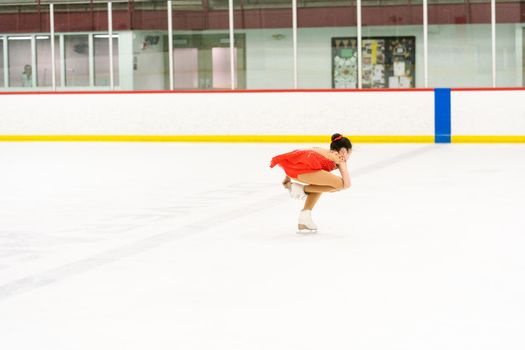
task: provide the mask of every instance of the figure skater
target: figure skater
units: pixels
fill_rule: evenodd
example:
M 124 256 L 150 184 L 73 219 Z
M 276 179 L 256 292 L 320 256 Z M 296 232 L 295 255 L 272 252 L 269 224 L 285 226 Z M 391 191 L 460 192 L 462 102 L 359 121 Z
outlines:
M 301 199 L 306 199 L 303 210 L 299 214 L 298 227 L 299 233 L 317 232 L 317 228 L 311 217 L 311 212 L 323 192 L 336 192 L 350 187 L 350 180 L 346 162 L 352 151 L 352 144 L 348 138 L 336 133 L 331 138 L 330 150 L 316 147 L 304 150 L 296 150 L 273 157 L 270 166 L 272 169 L 275 165 L 279 165 L 285 171 L 286 175 L 282 183 L 285 188 L 289 191 L 292 198 Z M 337 168 L 340 171 L 341 177 L 329 173 Z M 291 180 L 295 180 L 307 185 L 300 184 Z

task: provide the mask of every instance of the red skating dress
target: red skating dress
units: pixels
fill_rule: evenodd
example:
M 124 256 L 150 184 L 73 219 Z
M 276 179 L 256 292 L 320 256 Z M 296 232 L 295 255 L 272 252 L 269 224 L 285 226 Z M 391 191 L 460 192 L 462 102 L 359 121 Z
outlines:
M 275 165 L 279 165 L 289 177 L 296 179 L 298 175 L 317 171 L 324 170 L 329 172 L 335 170 L 337 166 L 335 162 L 323 156 L 319 153 L 313 150 L 294 150 L 294 151 L 273 157 L 270 166 L 272 169 Z

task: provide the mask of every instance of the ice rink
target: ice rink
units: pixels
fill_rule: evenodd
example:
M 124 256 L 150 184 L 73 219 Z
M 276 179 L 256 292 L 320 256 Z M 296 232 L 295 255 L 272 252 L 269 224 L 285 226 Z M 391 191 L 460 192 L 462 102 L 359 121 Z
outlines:
M 337 350 L 464 350 L 525 349 L 525 145 L 489 144 L 356 144 L 348 165 L 353 187 L 343 192 L 323 194 L 312 215 L 320 231 L 314 235 L 296 235 L 297 217 L 303 202 L 291 199 L 281 185 L 283 170 L 268 167 L 272 156 L 314 144 L 83 143 L 0 143 L 0 349 L 5 350 L 220 350 Z

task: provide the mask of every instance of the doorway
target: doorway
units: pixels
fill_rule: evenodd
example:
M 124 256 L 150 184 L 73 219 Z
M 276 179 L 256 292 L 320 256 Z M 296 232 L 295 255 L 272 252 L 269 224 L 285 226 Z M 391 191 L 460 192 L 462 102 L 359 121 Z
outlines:
M 231 89 L 230 66 L 230 42 L 228 34 L 224 34 L 177 34 L 173 36 L 173 41 L 174 89 Z M 234 53 L 234 80 L 236 89 L 246 89 L 245 50 L 245 34 L 239 34 L 234 37 L 235 42 Z

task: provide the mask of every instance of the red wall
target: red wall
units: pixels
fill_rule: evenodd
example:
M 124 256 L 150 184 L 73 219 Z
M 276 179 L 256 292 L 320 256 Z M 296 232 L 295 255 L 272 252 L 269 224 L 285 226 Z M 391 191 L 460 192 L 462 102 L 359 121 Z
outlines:
M 473 3 L 471 4 L 442 4 L 429 6 L 429 24 L 443 24 L 490 23 L 490 3 Z M 401 5 L 399 6 L 368 6 L 362 8 L 363 26 L 398 25 L 422 25 L 422 5 Z M 317 27 L 356 26 L 355 8 L 343 7 L 333 7 L 329 8 L 298 8 L 298 27 Z M 292 9 L 263 9 L 259 10 L 235 10 L 235 27 L 241 29 L 266 28 L 290 28 L 292 24 Z M 129 11 L 113 11 L 114 30 L 148 29 L 166 30 L 167 24 L 166 11 L 127 10 Z M 55 32 L 92 31 L 107 31 L 107 13 L 103 11 L 88 12 L 55 13 Z M 174 30 L 228 29 L 228 11 L 185 11 L 173 13 Z M 49 32 L 49 13 L 0 13 L 0 33 L 10 33 Z M 503 3 L 497 2 L 497 23 L 518 23 L 525 22 L 525 4 L 515 2 Z

